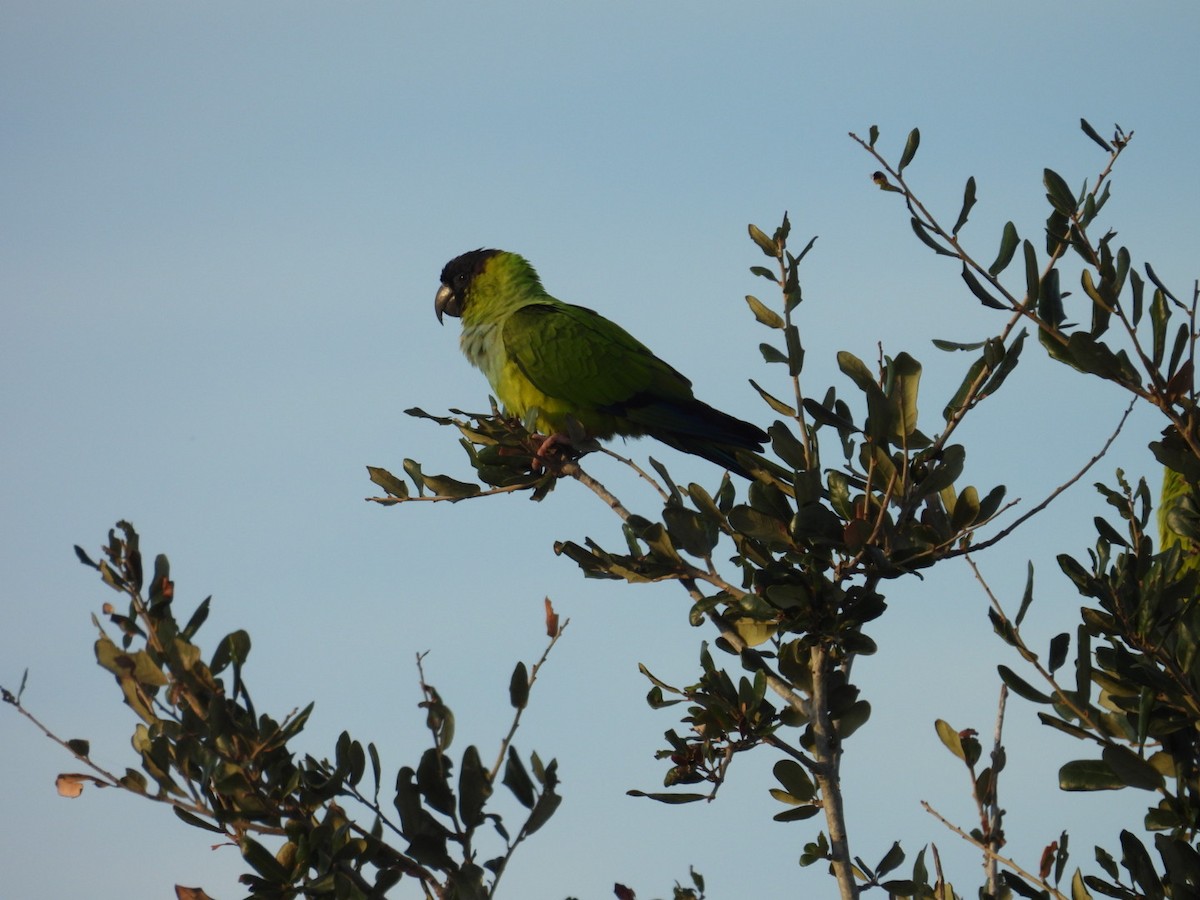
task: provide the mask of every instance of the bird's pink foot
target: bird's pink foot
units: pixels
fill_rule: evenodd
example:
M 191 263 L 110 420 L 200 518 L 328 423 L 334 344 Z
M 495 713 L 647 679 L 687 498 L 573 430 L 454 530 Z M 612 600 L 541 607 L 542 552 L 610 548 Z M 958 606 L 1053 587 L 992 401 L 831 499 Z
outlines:
M 533 469 L 545 468 L 550 456 L 559 447 L 568 448 L 572 446 L 570 439 L 565 433 L 557 432 L 544 437 L 536 449 L 533 459 Z

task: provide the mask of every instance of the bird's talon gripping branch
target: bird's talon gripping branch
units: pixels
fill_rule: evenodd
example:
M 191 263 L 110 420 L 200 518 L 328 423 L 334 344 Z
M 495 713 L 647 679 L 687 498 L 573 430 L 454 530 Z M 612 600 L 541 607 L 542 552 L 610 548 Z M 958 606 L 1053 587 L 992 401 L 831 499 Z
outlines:
M 562 447 L 568 449 L 572 446 L 570 440 L 566 434 L 557 432 L 543 438 L 536 452 L 535 457 L 539 460 L 544 460 L 549 453 L 554 451 L 556 447 Z

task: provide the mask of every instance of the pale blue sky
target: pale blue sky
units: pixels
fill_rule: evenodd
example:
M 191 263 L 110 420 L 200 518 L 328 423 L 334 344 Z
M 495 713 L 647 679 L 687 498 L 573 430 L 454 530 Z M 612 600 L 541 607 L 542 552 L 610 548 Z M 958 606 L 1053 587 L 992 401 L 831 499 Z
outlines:
M 908 350 L 926 362 L 924 414 L 936 417 L 966 361 L 931 349 L 927 338 L 979 339 L 1000 325 L 962 290 L 956 269 L 917 245 L 896 199 L 870 187 L 873 162 L 845 136 L 878 123 L 893 159 L 914 124 L 923 135 L 910 180 L 952 221 L 967 175 L 979 180 L 979 204 L 964 237 L 989 259 L 1006 218 L 1039 243 L 1044 165 L 1078 185 L 1103 164 L 1103 153 L 1078 132 L 1078 118 L 1137 131 L 1117 173 L 1109 217 L 1130 249 L 1185 295 L 1196 275 L 1196 54 L 1200 9 L 1193 4 L 733 3 L 96 3 L 11 1 L 0 7 L 0 422 L 3 601 L 0 684 L 14 688 L 28 666 L 27 705 L 65 737 L 89 737 L 96 758 L 117 769 L 131 762 L 131 720 L 109 678 L 92 663 L 90 615 L 112 596 L 73 559 L 72 543 L 95 551 L 115 519 L 132 519 L 148 552 L 170 554 L 182 608 L 215 595 L 205 646 L 239 626 L 256 640 L 248 671 L 258 705 L 278 713 L 317 700 L 303 749 L 325 755 L 342 727 L 378 745 L 392 771 L 424 748 L 413 658 L 427 649 L 426 673 L 459 715 L 458 753 L 471 741 L 494 753 L 512 664 L 541 653 L 541 600 L 547 593 L 572 624 L 538 684 L 517 745 L 559 759 L 565 801 L 557 817 L 513 860 L 504 896 L 606 898 L 615 880 L 659 897 L 694 864 L 707 876 L 711 898 L 832 895 L 824 873 L 794 864 L 816 824 L 773 824 L 769 753 L 743 759 L 716 805 L 675 809 L 625 797 L 627 788 L 654 789 L 664 770 L 651 756 L 676 718 L 647 709 L 638 661 L 670 680 L 690 680 L 702 631 L 688 629 L 682 591 L 586 582 L 549 548 L 556 537 L 619 542 L 615 519 L 573 483 L 539 505 L 515 497 L 455 506 L 373 507 L 364 467 L 421 458 L 429 469 L 465 473 L 453 435 L 401 414 L 406 406 L 484 408 L 487 385 L 457 352 L 457 327 L 438 328 L 431 306 L 442 264 L 464 250 L 493 245 L 528 255 L 553 294 L 603 310 L 694 379 L 699 395 L 734 414 L 769 422 L 745 378 L 785 387 L 757 361 L 761 333 L 740 298 L 761 288 L 745 223 L 771 228 L 790 209 L 796 236 L 821 235 L 807 266 L 802 324 L 812 392 L 836 382 L 835 351 Z M 961 566 L 891 586 L 889 613 L 871 630 L 882 651 L 854 669 L 876 715 L 849 743 L 845 772 L 853 850 L 872 863 L 899 837 L 911 855 L 934 839 L 961 892 L 974 893 L 979 859 L 917 807 L 923 798 L 970 827 L 966 778 L 934 737 L 933 718 L 991 733 L 1001 648 L 989 630 L 982 593 Z M 176 881 L 235 898 L 241 858 L 157 808 L 93 789 L 71 802 L 53 795 L 54 774 L 79 767 L 10 711 L 0 711 L 0 865 L 8 897 L 167 897 Z M 1035 348 L 984 419 L 964 427 L 971 480 L 1035 503 L 1095 451 L 1114 425 L 1124 399 L 1040 358 Z M 1002 785 L 1012 852 L 1028 864 L 1066 826 L 1082 863 L 1144 804 L 1146 796 L 1067 796 L 1054 791 L 1054 772 L 1079 746 L 1036 725 L 1030 705 L 1011 702 L 1008 781 Z M 1015 605 L 1030 558 L 1040 574 L 1033 634 L 1075 629 L 1077 598 L 1052 561 L 1059 550 L 1084 554 L 1100 504 L 1086 483 L 981 563 L 1004 598 Z M 1144 445 L 1160 426 L 1144 413 L 1092 477 L 1152 470 Z M 710 464 L 641 442 L 626 449 L 665 460 L 680 481 L 717 482 Z M 655 507 L 606 460 L 592 466 L 635 509 Z

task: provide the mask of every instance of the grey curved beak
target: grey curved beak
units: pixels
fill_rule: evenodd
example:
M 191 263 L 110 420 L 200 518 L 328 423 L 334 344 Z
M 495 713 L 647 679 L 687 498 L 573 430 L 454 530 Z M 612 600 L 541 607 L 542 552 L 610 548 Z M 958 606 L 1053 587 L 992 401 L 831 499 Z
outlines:
M 439 323 L 443 324 L 443 316 L 447 314 L 458 318 L 461 313 L 460 306 L 453 292 L 447 285 L 443 284 L 439 288 L 435 297 L 435 310 Z

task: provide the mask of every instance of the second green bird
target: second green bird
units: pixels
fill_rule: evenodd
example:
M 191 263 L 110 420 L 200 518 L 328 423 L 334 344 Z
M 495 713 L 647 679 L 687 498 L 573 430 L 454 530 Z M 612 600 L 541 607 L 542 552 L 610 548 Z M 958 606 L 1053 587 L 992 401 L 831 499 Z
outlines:
M 695 398 L 690 381 L 616 324 L 590 309 L 561 302 L 544 291 L 535 269 L 519 254 L 482 248 L 457 257 L 445 265 L 435 303 L 436 314 L 462 318 L 461 346 L 469 361 L 484 372 L 498 400 L 510 414 L 523 418 L 531 407 L 538 408 L 537 429 L 548 435 L 565 433 L 568 415 L 574 418 L 591 438 L 651 436 L 677 449 L 703 457 L 745 477 L 750 477 L 736 457 L 738 450 L 759 452 L 768 436 L 759 427 L 726 414 Z

